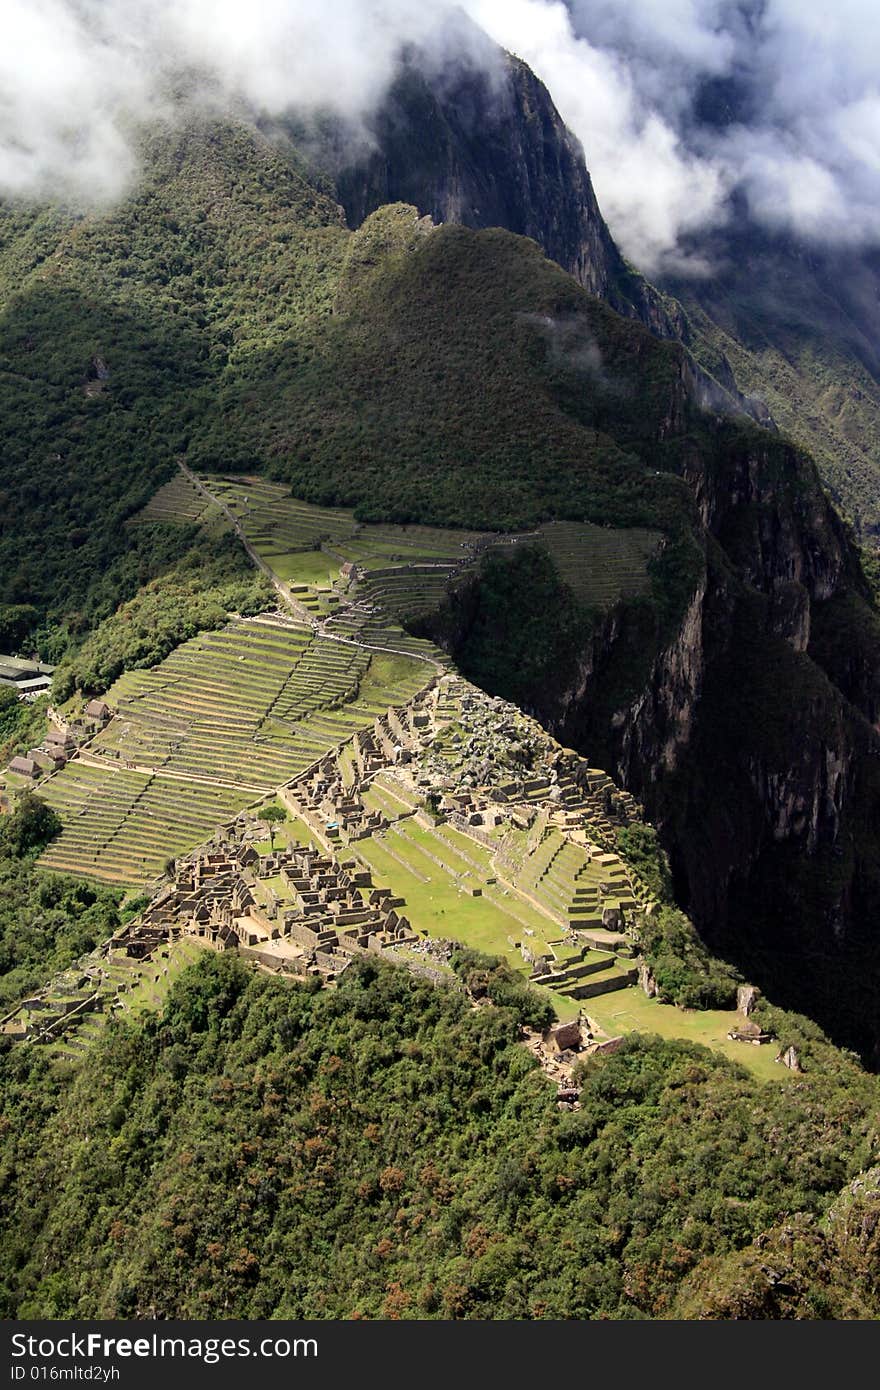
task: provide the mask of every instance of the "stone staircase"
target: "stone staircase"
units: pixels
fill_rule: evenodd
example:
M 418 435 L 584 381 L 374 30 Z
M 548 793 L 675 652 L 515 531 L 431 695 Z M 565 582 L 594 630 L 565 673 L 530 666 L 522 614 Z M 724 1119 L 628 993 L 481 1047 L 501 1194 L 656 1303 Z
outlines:
M 541 984 L 568 998 L 580 1000 L 627 988 L 638 980 L 638 971 L 635 966 L 609 953 L 602 953 L 583 948 L 578 957 L 570 957 L 549 975 L 540 976 Z

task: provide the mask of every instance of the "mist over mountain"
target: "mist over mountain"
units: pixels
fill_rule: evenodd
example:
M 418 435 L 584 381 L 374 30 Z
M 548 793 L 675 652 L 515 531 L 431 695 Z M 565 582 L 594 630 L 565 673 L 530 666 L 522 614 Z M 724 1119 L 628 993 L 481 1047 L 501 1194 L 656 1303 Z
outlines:
M 392 82 L 402 47 L 418 43 L 440 68 L 463 62 L 497 69 L 498 56 L 475 27 L 526 61 L 549 87 L 563 119 L 582 142 L 605 216 L 624 253 L 646 273 L 706 270 L 705 259 L 687 237 L 731 220 L 730 194 L 740 192 L 753 219 L 768 228 L 850 247 L 874 244 L 880 235 L 878 145 L 880 106 L 874 82 L 880 56 L 870 0 L 846 0 L 829 11 L 787 0 L 636 0 L 625 6 L 605 0 L 431 0 L 383 0 L 370 8 L 357 1 L 271 0 L 249 8 L 225 0 L 110 4 L 105 0 L 9 0 L 0 72 L 6 96 L 0 122 L 0 186 L 10 191 L 54 190 L 84 199 L 115 197 L 135 173 L 131 124 L 167 113 L 185 91 L 187 104 L 222 109 L 241 99 L 268 116 L 296 107 L 328 109 L 354 121 L 376 110 Z
M 502 6 L 486 0 L 470 9 L 500 43 L 519 52 L 548 84 L 566 122 L 583 141 L 601 205 L 623 250 L 648 274 L 674 269 L 699 274 L 709 267 L 687 237 L 731 220 L 730 195 L 738 191 L 757 224 L 810 240 L 854 247 L 875 244 L 880 233 L 877 150 L 880 139 L 880 107 L 875 86 L 880 44 L 874 11 L 868 0 L 849 0 L 831 10 L 787 0 L 689 0 L 685 3 L 638 0 L 624 6 L 609 0 L 572 0 L 564 5 L 525 0 Z

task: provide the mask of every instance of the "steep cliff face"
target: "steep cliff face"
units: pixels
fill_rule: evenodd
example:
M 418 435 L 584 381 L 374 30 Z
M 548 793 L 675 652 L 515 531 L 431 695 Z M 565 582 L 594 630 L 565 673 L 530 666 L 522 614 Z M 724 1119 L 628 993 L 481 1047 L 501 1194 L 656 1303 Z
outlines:
M 771 429 L 775 422 L 757 383 L 744 394 L 722 346 L 695 332 L 678 299 L 656 288 L 624 260 L 601 214 L 580 142 L 568 131 L 546 87 L 524 62 L 502 51 L 469 26 L 467 43 L 442 60 L 415 48 L 402 55 L 398 74 L 381 106 L 366 121 L 366 133 L 331 124 L 309 135 L 314 158 L 332 177 L 350 227 L 358 229 L 375 210 L 392 203 L 411 204 L 435 222 L 458 224 L 476 229 L 498 227 L 532 238 L 585 288 L 625 316 L 642 322 L 657 336 L 698 348 L 701 362 L 691 359 L 690 367 L 706 407 L 745 414 Z
M 678 303 L 663 295 L 624 262 L 601 214 L 580 143 L 566 128 L 544 84 L 520 61 L 484 41 L 476 62 L 460 57 L 441 65 L 417 49 L 409 51 L 383 104 L 368 122 L 369 144 L 356 144 L 352 157 L 350 134 L 340 133 L 323 145 L 322 157 L 331 167 L 349 225 L 357 229 L 374 210 L 395 202 L 410 203 L 439 223 L 456 223 L 477 229 L 498 226 L 533 239 L 586 288 L 627 316 L 639 318 L 661 337 L 685 337 L 688 328 Z
M 782 997 L 827 1023 L 841 1039 L 878 1062 L 880 1038 L 875 992 L 880 980 L 880 950 L 875 909 L 880 886 L 875 830 L 880 821 L 880 738 L 877 733 L 876 654 L 880 647 L 880 621 L 859 591 L 845 532 L 795 449 L 776 440 L 769 447 L 757 437 L 721 448 L 713 458 L 695 451 L 685 468 L 706 528 L 707 570 L 673 639 L 657 654 L 639 695 L 610 712 L 600 693 L 626 636 L 627 614 L 618 612 L 601 626 L 574 679 L 547 714 L 557 736 L 612 766 L 623 784 L 643 799 L 671 854 L 678 892 L 707 940 Z M 839 606 L 858 613 L 860 629 L 850 628 L 843 673 L 836 667 L 837 647 L 825 635 Z
M 880 983 L 880 940 L 875 905 L 880 894 L 880 740 L 876 726 L 880 620 L 866 600 L 845 529 L 822 493 L 814 467 L 791 443 L 748 426 L 720 420 L 687 433 L 688 375 L 684 369 L 656 423 L 664 439 L 680 436 L 680 471 L 694 499 L 704 556 L 703 572 L 670 630 L 645 603 L 619 606 L 582 627 L 542 588 L 543 631 L 548 648 L 542 672 L 526 692 L 519 688 L 534 643 L 518 647 L 536 574 L 507 584 L 511 614 L 472 587 L 458 598 L 437 635 L 452 647 L 465 672 L 510 682 L 557 737 L 608 769 L 644 803 L 669 852 L 679 898 L 709 943 L 780 999 L 810 1014 L 875 1064 L 880 1063 L 880 1026 L 875 1000 Z M 839 632 L 841 610 L 852 616 L 848 628 Z M 512 660 L 499 660 L 499 647 L 510 648 Z

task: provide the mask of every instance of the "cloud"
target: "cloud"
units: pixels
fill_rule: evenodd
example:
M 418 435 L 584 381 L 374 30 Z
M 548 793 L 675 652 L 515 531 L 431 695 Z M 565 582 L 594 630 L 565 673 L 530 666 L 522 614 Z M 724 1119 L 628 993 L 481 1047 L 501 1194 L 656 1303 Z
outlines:
M 833 6 L 808 0 L 532 0 L 467 0 L 467 8 L 496 40 L 528 61 L 548 84 L 564 118 L 584 144 L 599 201 L 622 248 L 646 272 L 703 268 L 690 236 L 726 220 L 732 190 L 741 189 L 756 220 L 801 236 L 848 244 L 880 243 L 880 17 L 874 0 L 836 0 Z
M 880 243 L 880 15 L 873 0 L 689 0 L 460 0 L 461 8 L 496 41 L 525 59 L 546 82 L 565 120 L 582 141 L 602 209 L 626 255 L 649 274 L 669 269 L 702 271 L 698 236 L 727 218 L 731 192 L 741 190 L 757 220 L 804 236 L 847 244 Z M 140 122 L 181 109 L 170 101 L 186 73 L 191 103 L 245 103 L 272 117 L 292 107 L 330 107 L 355 124 L 378 103 L 391 80 L 402 43 L 419 43 L 442 65 L 466 50 L 469 61 L 489 62 L 467 25 L 454 23 L 455 0 L 40 0 L 4 0 L 4 43 L 0 51 L 0 193 L 96 200 L 117 198 L 135 174 L 132 134 Z
M 169 93 L 186 73 L 192 103 L 244 101 L 265 114 L 277 114 L 289 108 L 327 106 L 353 121 L 376 105 L 390 82 L 402 43 L 422 43 L 443 50 L 437 24 L 451 11 L 447 0 L 426 4 L 419 0 L 86 0 L 5 0 L 3 44 L 0 48 L 0 191 L 29 196 L 81 197 L 92 201 L 116 197 L 127 187 L 134 170 L 131 136 L 138 122 L 173 114 Z

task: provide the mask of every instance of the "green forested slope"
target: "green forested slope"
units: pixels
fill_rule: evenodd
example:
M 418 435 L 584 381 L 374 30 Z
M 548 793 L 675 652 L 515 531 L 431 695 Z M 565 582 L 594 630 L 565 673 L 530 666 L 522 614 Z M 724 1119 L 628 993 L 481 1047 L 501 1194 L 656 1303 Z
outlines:
M 191 457 L 207 468 L 255 457 L 269 458 L 273 475 L 291 480 L 295 493 L 324 502 L 357 503 L 359 515 L 508 529 L 560 514 L 624 525 L 670 522 L 688 510 L 685 492 L 671 477 L 655 475 L 662 458 L 657 426 L 674 401 L 681 354 L 588 296 L 532 243 L 500 232 L 445 227 L 411 240 L 404 233 L 416 220 L 411 209 L 382 209 L 353 239 L 336 315 L 316 321 L 301 341 L 262 352 L 226 371 L 218 410 L 204 433 L 195 432 Z M 380 239 L 387 252 L 378 264 L 359 264 L 360 243 Z M 404 244 L 389 250 L 385 226 Z M 650 443 L 650 461 L 639 455 Z
M 8 204 L 0 208 L 0 411 L 3 466 L 0 482 L 0 620 L 4 605 L 34 605 L 34 628 L 48 620 L 55 635 L 53 654 L 108 614 L 142 584 L 173 567 L 192 544 L 192 534 L 166 527 L 129 530 L 123 525 L 173 473 L 175 456 L 185 451 L 194 421 L 201 418 L 222 365 L 253 342 L 272 342 L 274 325 L 295 323 L 328 307 L 328 267 L 338 260 L 345 237 L 336 206 L 271 147 L 240 128 L 218 124 L 154 132 L 144 142 L 145 175 L 135 195 L 115 209 L 88 215 Z
M 120 923 L 117 892 L 39 870 L 36 866 L 36 857 L 59 828 L 58 817 L 38 799 L 25 793 L 15 813 L 0 818 L 0 1014 L 84 954 L 105 941 Z
M 231 957 L 208 957 L 180 977 L 161 1017 L 109 1026 L 74 1080 L 53 1071 L 44 1050 L 19 1048 L 4 1064 L 4 1315 L 48 1317 L 642 1317 L 669 1314 L 682 1281 L 707 1258 L 746 1247 L 760 1232 L 797 1212 L 809 1225 L 871 1158 L 878 1099 L 876 1083 L 819 1041 L 804 1048 L 813 1075 L 760 1085 L 735 1066 L 697 1046 L 633 1037 L 617 1055 L 587 1065 L 580 1112 L 559 1112 L 553 1091 L 516 1042 L 515 1010 L 471 1007 L 461 993 L 415 982 L 405 971 L 360 963 L 333 994 L 252 976 Z M 804 1296 L 808 1315 L 876 1316 L 876 1264 L 827 1289 L 821 1261 L 811 1270 L 817 1296 Z

